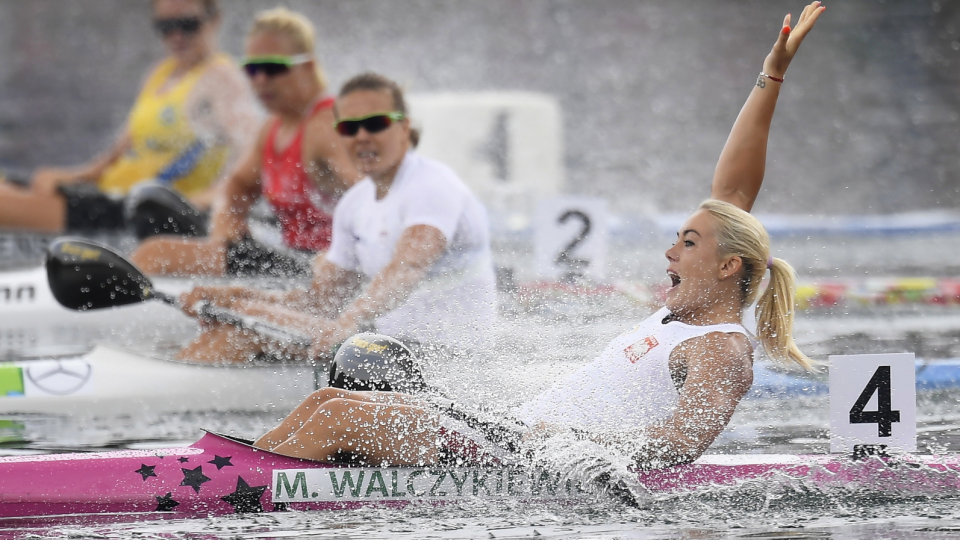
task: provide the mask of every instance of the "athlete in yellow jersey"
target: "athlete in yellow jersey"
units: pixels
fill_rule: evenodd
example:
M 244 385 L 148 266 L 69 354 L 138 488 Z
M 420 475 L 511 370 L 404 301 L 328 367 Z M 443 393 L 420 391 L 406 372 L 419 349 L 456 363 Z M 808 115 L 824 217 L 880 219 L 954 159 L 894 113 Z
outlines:
M 106 193 L 124 194 L 134 185 L 145 178 L 155 178 L 170 185 L 185 196 L 195 196 L 209 186 L 224 164 L 228 148 L 220 141 L 204 141 L 195 132 L 188 117 L 187 101 L 199 80 L 208 70 L 219 68 L 218 64 L 231 65 L 231 60 L 224 55 L 216 55 L 193 68 L 172 84 L 167 83 L 178 66 L 175 58 L 165 59 L 149 77 L 130 114 L 128 128 L 129 144 L 124 154 L 105 171 L 98 181 L 98 187 Z M 200 107 L 211 107 L 209 103 Z M 161 90 L 166 85 L 168 90 Z
M 69 169 L 42 168 L 35 171 L 29 189 L 0 183 L 0 227 L 48 232 L 109 230 L 123 227 L 123 196 L 136 184 L 151 179 L 175 189 L 201 208 L 207 207 L 212 199 L 213 186 L 224 171 L 226 163 L 254 141 L 261 118 L 258 106 L 241 71 L 227 56 L 216 52 L 216 36 L 219 19 L 218 0 L 153 0 L 154 24 L 170 54 L 149 75 L 131 111 L 125 130 L 110 150 L 90 163 Z

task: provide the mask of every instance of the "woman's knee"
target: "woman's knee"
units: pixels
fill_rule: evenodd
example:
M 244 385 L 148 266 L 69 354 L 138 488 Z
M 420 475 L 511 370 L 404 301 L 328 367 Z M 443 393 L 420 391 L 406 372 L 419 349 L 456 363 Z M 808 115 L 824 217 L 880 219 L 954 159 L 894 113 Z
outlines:
M 341 416 L 349 416 L 356 408 L 361 403 L 342 397 L 334 397 L 327 400 L 323 405 L 323 409 L 332 415 Z
M 380 402 L 379 396 L 372 392 L 346 390 L 332 387 L 325 387 L 314 392 L 311 396 L 320 401 L 326 401 L 332 399 L 343 399 L 358 402 Z
M 367 407 L 372 404 L 350 399 L 346 397 L 334 397 L 323 402 L 321 406 L 313 413 L 312 418 L 322 423 L 334 420 L 327 426 L 338 431 L 342 428 L 355 427 L 362 424 L 367 425 L 373 420 L 374 411 Z
M 333 399 L 344 398 L 349 392 L 344 390 L 330 387 L 325 387 L 313 392 L 310 397 L 315 403 L 323 403 Z

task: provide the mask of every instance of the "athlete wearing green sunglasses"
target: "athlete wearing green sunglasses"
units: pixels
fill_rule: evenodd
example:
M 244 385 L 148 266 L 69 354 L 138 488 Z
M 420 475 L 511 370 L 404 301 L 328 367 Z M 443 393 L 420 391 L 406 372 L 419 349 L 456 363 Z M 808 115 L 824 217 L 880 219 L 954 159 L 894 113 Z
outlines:
M 405 117 L 404 113 L 397 111 L 383 113 L 377 113 L 365 116 L 340 119 L 336 122 L 334 126 L 339 134 L 343 136 L 356 136 L 361 127 L 371 134 L 380 132 L 390 127 L 394 121 L 402 121 Z
M 269 55 L 249 56 L 245 58 L 242 63 L 243 68 L 250 78 L 255 77 L 258 72 L 262 72 L 269 77 L 273 77 L 287 72 L 291 67 L 306 63 L 312 60 L 312 56 L 308 54 L 298 54 L 293 56 L 279 55 Z

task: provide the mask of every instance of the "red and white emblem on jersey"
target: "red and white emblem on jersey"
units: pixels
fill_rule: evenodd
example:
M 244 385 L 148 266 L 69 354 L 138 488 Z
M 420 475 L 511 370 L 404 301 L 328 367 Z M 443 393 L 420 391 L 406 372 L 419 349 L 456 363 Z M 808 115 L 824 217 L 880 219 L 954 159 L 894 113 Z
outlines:
M 624 349 L 625 356 L 633 363 L 635 363 L 639 360 L 652 349 L 658 345 L 656 338 L 652 336 L 649 336 L 639 341 Z

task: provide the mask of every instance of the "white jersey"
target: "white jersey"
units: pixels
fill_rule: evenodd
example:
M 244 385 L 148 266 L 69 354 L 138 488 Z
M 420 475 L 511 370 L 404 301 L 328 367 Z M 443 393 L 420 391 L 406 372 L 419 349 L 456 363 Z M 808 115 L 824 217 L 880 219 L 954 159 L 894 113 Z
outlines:
M 446 251 L 432 267 L 419 287 L 396 309 L 378 318 L 375 323 L 378 332 L 427 344 L 441 344 L 464 350 L 484 349 L 484 339 L 491 334 L 496 314 L 495 278 L 490 248 L 489 224 L 486 209 L 450 168 L 435 161 L 408 151 L 387 194 L 382 200 L 377 200 L 375 183 L 368 178 L 351 187 L 340 200 L 334 212 L 332 241 L 325 258 L 341 268 L 361 273 L 366 279 L 371 279 L 393 259 L 398 240 L 405 229 L 415 225 L 427 225 L 438 229 L 447 240 Z
M 727 324 L 696 326 L 674 321 L 662 323 L 670 313 L 667 308 L 663 308 L 628 332 L 614 339 L 598 357 L 515 410 L 513 414 L 531 428 L 541 422 L 584 429 L 590 431 L 608 431 L 641 428 L 670 417 L 678 405 L 679 395 L 671 376 L 669 366 L 670 354 L 677 346 L 687 340 L 714 332 L 748 334 L 740 324 Z

